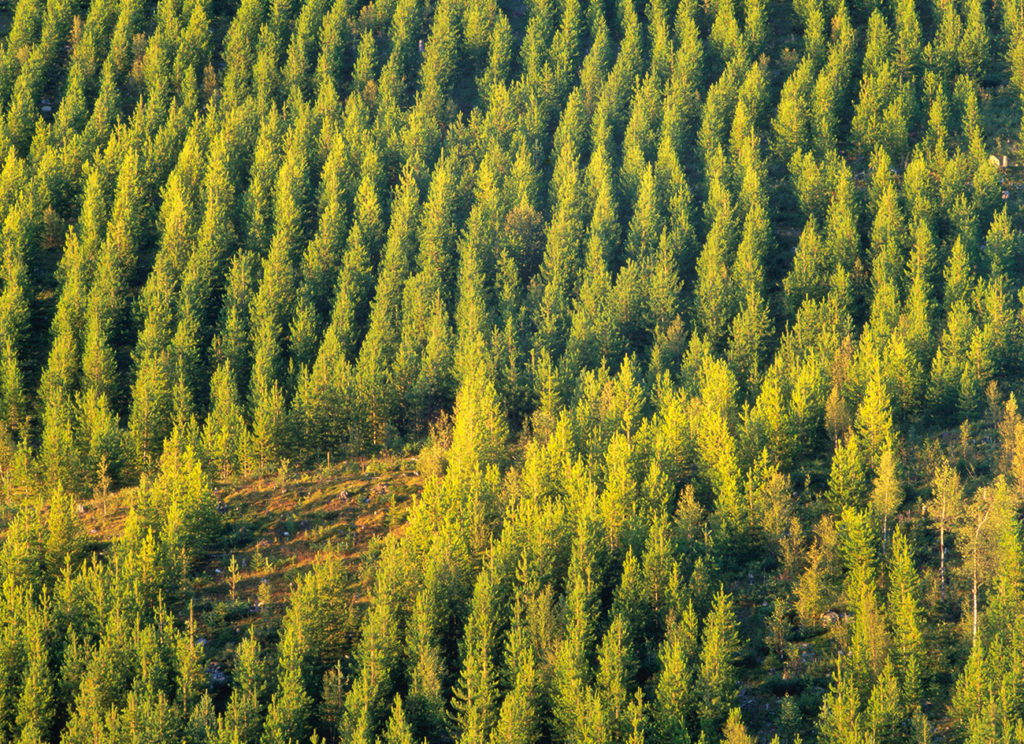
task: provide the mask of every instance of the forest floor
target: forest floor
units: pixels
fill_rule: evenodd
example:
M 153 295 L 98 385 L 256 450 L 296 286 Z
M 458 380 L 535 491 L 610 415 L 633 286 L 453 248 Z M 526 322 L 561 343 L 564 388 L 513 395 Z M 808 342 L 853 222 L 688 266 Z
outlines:
M 214 492 L 223 518 L 221 538 L 197 563 L 180 610 L 187 614 L 190 601 L 198 637 L 204 641 L 207 658 L 213 667 L 227 663 L 237 642 L 252 628 L 259 639 L 269 641 L 277 635 L 293 584 L 325 552 L 342 561 L 343 575 L 348 575 L 353 625 L 358 621 L 358 606 L 365 602 L 368 577 L 363 569 L 367 555 L 374 554 L 377 542 L 391 530 L 401 530 L 408 510 L 424 483 L 415 458 L 385 458 L 350 460 L 312 470 L 290 472 L 285 469 L 274 475 L 216 484 Z M 81 518 L 92 542 L 103 544 L 121 533 L 128 512 L 132 488 L 87 501 Z

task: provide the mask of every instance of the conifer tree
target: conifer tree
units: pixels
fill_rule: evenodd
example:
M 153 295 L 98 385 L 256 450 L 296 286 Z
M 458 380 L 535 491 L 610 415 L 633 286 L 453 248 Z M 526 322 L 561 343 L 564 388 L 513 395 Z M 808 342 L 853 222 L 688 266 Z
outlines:
M 266 744 L 287 744 L 288 742 L 304 740 L 309 732 L 308 719 L 311 702 L 304 686 L 302 670 L 302 640 L 300 636 L 301 630 L 293 626 L 286 627 L 280 646 L 278 680 L 278 688 L 269 705 L 260 741 Z
M 912 709 L 919 703 L 923 677 L 921 613 L 918 596 L 918 580 L 912 554 L 907 539 L 898 529 L 894 535 L 889 568 L 890 587 L 887 599 L 886 613 L 890 622 L 893 641 L 893 655 L 896 669 L 900 682 L 901 701 L 906 711 Z
M 51 657 L 51 635 L 54 631 L 48 613 L 36 611 L 30 614 L 25 632 L 25 648 L 27 663 L 21 686 L 21 692 L 16 706 L 15 729 L 19 734 L 18 742 L 41 742 L 49 740 L 55 725 L 59 690 L 55 688 Z
M 829 479 L 829 496 L 837 506 L 859 506 L 866 495 L 867 484 L 864 469 L 864 452 L 859 437 L 850 435 L 845 442 L 839 442 L 836 446 L 832 462 Z
M 873 364 L 864 395 L 857 415 L 856 428 L 863 445 L 863 453 L 872 466 L 877 469 L 884 452 L 894 447 L 894 428 L 888 391 L 884 387 L 880 364 Z
M 760 293 L 753 291 L 748 293 L 743 307 L 734 319 L 730 331 L 730 342 L 727 355 L 738 380 L 742 380 L 752 387 L 759 378 L 771 330 L 771 322 L 767 307 Z
M 1016 248 L 1019 239 L 1016 232 L 1012 227 L 1005 208 L 994 215 L 984 242 L 985 250 L 985 256 L 991 276 L 1006 276 L 1010 278 L 1014 277 L 1017 273 L 1019 265 L 1016 260 Z
M 653 706 L 653 725 L 657 740 L 664 742 L 688 741 L 690 734 L 696 731 L 699 698 L 696 686 L 698 650 L 697 620 L 691 604 L 681 617 L 671 619 L 659 652 L 661 670 L 658 679 Z
M 47 523 L 47 537 L 45 547 L 45 563 L 51 575 L 56 578 L 64 568 L 66 562 L 73 566 L 77 565 L 84 547 L 84 531 L 75 508 L 74 500 L 71 493 L 58 484 L 51 498 Z
M 732 279 L 729 275 L 729 267 L 732 262 L 733 250 L 731 244 L 731 214 L 723 210 L 715 219 L 697 263 L 697 310 L 701 328 L 713 345 L 717 345 L 723 340 L 729 320 L 733 317 L 736 299 Z
M 716 733 L 725 721 L 736 699 L 736 676 L 733 665 L 740 648 L 740 641 L 737 630 L 732 598 L 721 589 L 714 597 L 711 611 L 705 622 L 701 638 L 700 665 L 696 683 L 699 699 L 703 700 L 699 713 L 701 732 L 709 737 Z
M 401 648 L 392 607 L 386 602 L 378 602 L 367 619 L 357 652 L 360 658 L 360 673 L 346 697 L 342 730 L 354 741 L 369 743 L 373 741 L 374 733 L 386 717 L 387 703 L 393 693 L 394 678 Z
M 401 696 L 396 695 L 390 718 L 382 740 L 384 744 L 413 744 L 414 740 L 412 731 L 406 717 L 402 703 Z
M 221 742 L 242 741 L 255 741 L 260 731 L 264 701 L 265 677 L 260 645 L 251 631 L 239 644 L 235 652 L 235 661 L 231 695 L 224 713 L 218 720 L 218 733 L 217 740 Z
M 866 512 L 847 507 L 843 512 L 838 526 L 841 540 L 840 547 L 846 570 L 844 593 L 849 604 L 854 613 L 850 643 L 850 655 L 848 671 L 862 696 L 866 696 L 880 673 L 885 662 L 885 648 L 887 641 L 881 607 L 876 590 L 877 562 L 874 544 L 875 536 Z
M 987 64 L 989 57 L 990 36 L 983 7 L 977 0 L 968 0 L 963 8 L 964 18 L 963 34 L 957 46 L 960 69 L 975 80 L 981 80 L 985 77 Z
M 211 408 L 204 424 L 202 442 L 204 452 L 218 469 L 222 476 L 237 473 L 248 458 L 248 431 L 241 403 L 230 364 L 226 362 L 216 370 L 210 384 Z
M 459 741 L 468 743 L 486 743 L 497 720 L 499 711 L 498 694 L 498 671 L 495 662 L 495 651 L 500 628 L 496 615 L 497 587 L 490 567 L 484 567 L 474 587 L 473 599 L 466 630 L 466 653 L 459 682 L 455 690 L 453 703 L 461 733 Z
M 541 728 L 542 679 L 538 666 L 537 649 L 538 639 L 531 637 L 523 601 L 517 596 L 513 605 L 510 626 L 505 645 L 505 658 L 509 669 L 512 685 L 502 702 L 500 712 L 490 739 L 493 744 L 528 744 L 539 740 Z
M 538 343 L 556 358 L 562 353 L 566 339 L 572 298 L 576 285 L 580 261 L 580 247 L 583 235 L 583 208 L 579 169 L 570 146 L 566 145 L 559 154 L 554 181 L 559 184 L 552 222 L 548 230 L 547 243 L 540 272 L 544 288 L 538 315 Z
M 723 744 L 753 744 L 754 740 L 748 732 L 743 722 L 739 708 L 732 708 L 723 730 Z

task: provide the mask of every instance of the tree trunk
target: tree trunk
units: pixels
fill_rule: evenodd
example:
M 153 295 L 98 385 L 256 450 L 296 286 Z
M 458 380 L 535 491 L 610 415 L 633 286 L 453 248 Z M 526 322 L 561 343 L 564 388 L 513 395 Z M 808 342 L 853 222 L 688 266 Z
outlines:
M 944 519 L 940 524 L 940 582 L 941 596 L 944 601 L 945 597 L 946 583 L 945 578 L 945 555 L 944 538 L 945 530 Z
M 976 640 L 978 624 L 978 589 L 977 566 L 975 561 L 975 566 L 972 587 L 972 607 L 973 617 L 972 640 L 972 647 Z
M 991 513 L 992 503 L 990 502 L 986 511 L 982 517 L 977 521 L 974 536 L 974 544 L 972 554 L 972 607 L 973 621 L 972 644 L 976 641 L 978 622 L 978 596 L 980 549 L 981 551 L 980 537 L 983 528 Z

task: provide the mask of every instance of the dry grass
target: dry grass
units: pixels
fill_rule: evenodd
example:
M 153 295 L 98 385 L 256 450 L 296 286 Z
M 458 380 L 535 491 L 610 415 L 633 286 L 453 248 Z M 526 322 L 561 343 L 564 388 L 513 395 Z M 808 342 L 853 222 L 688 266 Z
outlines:
M 363 559 L 374 540 L 402 527 L 413 499 L 422 489 L 424 478 L 418 473 L 416 458 L 386 457 L 346 461 L 312 471 L 290 472 L 285 469 L 271 475 L 234 482 L 216 483 L 214 490 L 223 519 L 222 537 L 195 565 L 188 591 L 199 634 L 207 643 L 207 659 L 227 662 L 235 644 L 252 625 L 258 636 L 270 640 L 276 635 L 293 583 L 325 553 L 342 562 L 355 617 L 367 594 Z M 91 542 L 101 550 L 123 531 L 134 489 L 129 488 L 104 494 L 99 492 L 80 506 L 81 519 Z M 235 558 L 234 593 L 232 590 L 231 558 Z

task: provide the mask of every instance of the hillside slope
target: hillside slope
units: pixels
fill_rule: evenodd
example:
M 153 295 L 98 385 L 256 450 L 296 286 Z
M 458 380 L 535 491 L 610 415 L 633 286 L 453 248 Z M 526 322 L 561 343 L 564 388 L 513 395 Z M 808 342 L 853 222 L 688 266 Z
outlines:
M 0 9 L 0 607 L 0 742 L 118 742 L 430 744 L 665 744 L 987 742 L 1024 740 L 1024 415 L 1024 263 L 1021 130 L 1024 125 L 1024 0 L 100 0 L 21 0 Z

